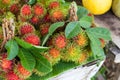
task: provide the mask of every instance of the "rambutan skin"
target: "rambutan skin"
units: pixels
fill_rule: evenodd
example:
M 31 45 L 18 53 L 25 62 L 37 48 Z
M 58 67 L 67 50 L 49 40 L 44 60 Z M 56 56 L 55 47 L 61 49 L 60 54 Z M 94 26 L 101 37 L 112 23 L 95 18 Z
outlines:
M 89 39 L 85 32 L 86 31 L 82 31 L 75 37 L 74 38 L 74 42 L 82 48 L 86 47 L 89 43 Z
M 53 1 L 49 3 L 49 9 L 53 9 L 59 7 L 60 7 L 60 5 L 59 1 Z
M 56 48 L 52 48 L 49 50 L 49 54 L 54 58 L 57 58 L 60 54 L 59 50 L 55 49 Z
M 80 56 L 78 60 L 79 61 L 74 62 L 77 63 L 82 64 L 86 62 L 89 56 L 89 51 L 87 50 L 83 50 L 80 54 Z
M 35 31 L 34 27 L 29 23 L 25 23 L 27 22 L 23 23 L 24 24 L 20 25 L 19 32 L 22 36 L 23 35 L 30 33 L 34 33 Z
M 46 14 L 43 19 L 43 22 L 51 22 L 50 17 L 50 15 L 48 14 Z
M 64 8 L 54 8 L 56 9 L 52 9 L 50 12 L 50 18 L 52 22 L 56 22 L 65 20 L 68 14 L 68 10 Z
M 49 26 L 50 28 L 50 23 L 47 23 L 40 25 L 39 29 L 40 27 L 40 32 L 43 37 L 45 35 L 48 34 Z
M 12 69 L 13 65 L 12 67 L 13 61 L 11 60 L 7 60 L 7 53 L 4 53 L 0 55 L 0 69 L 1 67 L 2 71 L 7 72 Z
M 41 41 L 40 42 L 40 38 L 36 35 L 32 33 L 30 33 L 25 35 L 24 35 L 22 39 L 27 42 L 33 45 L 39 46 Z
M 31 23 L 35 25 L 37 25 L 39 22 L 39 17 L 35 16 L 33 16 L 30 20 Z
M 22 79 L 26 79 L 31 76 L 32 72 L 31 72 L 27 70 L 19 63 L 20 64 L 18 64 L 15 66 L 14 71 L 17 75 L 18 76 Z
M 6 75 L 6 79 L 4 80 L 21 80 L 13 71 L 9 71 Z
M 10 11 L 14 14 L 20 13 L 19 12 L 19 8 L 18 4 L 14 4 L 10 6 Z
M 32 13 L 31 6 L 26 4 L 24 5 L 23 5 L 22 9 L 21 7 L 20 15 L 25 18 L 30 19 L 32 17 Z
M 43 56 L 52 64 L 50 65 L 54 65 L 58 63 L 61 59 L 61 55 L 60 52 L 61 54 L 60 50 L 57 49 L 53 47 L 51 47 L 48 52 L 44 53 Z
M 67 43 L 67 40 L 64 34 L 65 33 L 60 32 L 62 33 L 58 33 L 53 36 L 52 41 L 53 46 L 58 49 L 62 49 L 66 47 Z
M 43 4 L 39 3 L 36 3 L 33 7 L 33 11 L 35 16 L 39 16 L 37 17 L 43 18 L 46 13 L 46 8 L 44 8 Z
M 73 43 L 69 43 L 65 49 L 61 54 L 62 56 L 62 60 L 67 62 L 71 61 L 75 62 L 79 59 L 81 51 L 80 47 Z

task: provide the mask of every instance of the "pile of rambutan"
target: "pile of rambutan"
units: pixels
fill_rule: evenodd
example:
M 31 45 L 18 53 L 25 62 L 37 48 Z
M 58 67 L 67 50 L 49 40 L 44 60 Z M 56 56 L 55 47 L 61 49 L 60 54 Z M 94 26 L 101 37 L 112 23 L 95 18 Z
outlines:
M 1 44 L 6 43 L 0 53 L 0 77 L 1 77 L 6 80 L 31 80 L 31 76 L 35 75 L 34 74 L 39 76 L 39 78 L 33 80 L 45 80 L 41 78 L 41 77 L 51 73 L 51 76 L 55 65 L 57 65 L 61 62 L 70 63 L 68 62 L 73 63 L 76 65 L 81 65 L 90 62 L 89 59 L 94 58 L 90 61 L 98 59 L 98 57 L 101 57 L 101 52 L 99 56 L 99 52 L 104 48 L 106 40 L 110 40 L 109 31 L 105 29 L 97 28 L 92 27 L 93 19 L 93 15 L 88 15 L 91 13 L 84 8 L 80 6 L 77 6 L 75 2 L 71 3 L 60 0 L 46 0 L 48 1 L 40 0 L 2 0 L 4 4 L 10 5 L 2 9 L 0 9 L 0 46 L 4 46 Z M 2 18 L 6 18 L 8 20 L 13 17 L 14 16 L 15 29 L 14 34 L 15 32 L 14 37 L 4 42 L 5 38 L 4 37 L 4 26 L 6 26 L 7 25 L 2 25 L 3 23 Z M 10 15 L 6 17 L 6 15 L 8 12 L 12 14 L 12 16 Z M 102 31 L 104 36 L 99 35 Z M 95 34 L 97 30 L 98 34 Z M 1 6 L 4 7 L 4 5 Z M 101 31 L 98 30 L 103 30 Z M 94 46 L 99 46 L 97 47 Z M 61 72 L 63 71 L 62 69 Z

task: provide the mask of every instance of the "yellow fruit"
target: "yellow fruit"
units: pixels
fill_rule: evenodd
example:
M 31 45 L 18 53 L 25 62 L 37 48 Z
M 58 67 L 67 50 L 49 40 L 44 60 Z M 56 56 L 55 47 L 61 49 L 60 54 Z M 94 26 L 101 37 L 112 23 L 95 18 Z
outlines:
M 113 0 L 112 9 L 113 13 L 120 18 L 120 0 Z
M 95 15 L 99 15 L 103 14 L 109 10 L 110 9 L 112 4 L 112 0 L 82 0 L 83 6 L 88 9 L 91 13 Z

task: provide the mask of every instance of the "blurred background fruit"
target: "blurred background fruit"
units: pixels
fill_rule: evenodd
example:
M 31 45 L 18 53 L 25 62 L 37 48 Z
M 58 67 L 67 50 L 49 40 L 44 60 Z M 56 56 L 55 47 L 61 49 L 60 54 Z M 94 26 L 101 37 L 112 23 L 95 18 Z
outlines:
M 112 0 L 82 0 L 82 2 L 83 6 L 89 10 L 92 14 L 96 15 L 100 15 L 105 13 L 110 9 L 112 4 Z
M 113 13 L 118 17 L 120 18 L 120 0 L 113 0 L 112 9 Z

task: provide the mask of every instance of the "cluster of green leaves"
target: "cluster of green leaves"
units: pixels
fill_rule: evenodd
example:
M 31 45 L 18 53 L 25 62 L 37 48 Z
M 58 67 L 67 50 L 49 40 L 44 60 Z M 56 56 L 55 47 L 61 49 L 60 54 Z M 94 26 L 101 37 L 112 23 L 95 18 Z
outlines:
M 20 59 L 20 61 L 23 67 L 28 70 L 31 71 L 33 71 L 33 69 L 36 69 L 41 72 L 48 73 L 52 71 L 52 67 L 48 60 L 41 55 L 40 52 L 41 52 L 45 51 L 49 49 L 48 47 L 39 46 L 35 46 L 28 43 L 16 37 L 15 38 L 8 41 L 5 46 L 6 49 L 8 54 L 7 59 L 10 60 L 14 59 L 17 55 Z
M 95 59 L 104 59 L 105 55 L 103 49 L 102 50 L 100 39 L 109 40 L 111 40 L 111 38 L 109 30 L 105 28 L 99 27 L 97 27 L 91 28 L 93 20 L 93 16 L 88 16 L 89 13 L 88 10 L 87 10 L 84 8 L 80 6 L 78 8 L 78 12 L 77 12 L 79 20 L 77 21 L 71 22 L 67 24 L 65 31 L 65 36 L 69 39 L 74 37 L 79 34 L 82 29 L 84 29 L 88 36 L 90 40 L 90 47 L 93 53 Z

